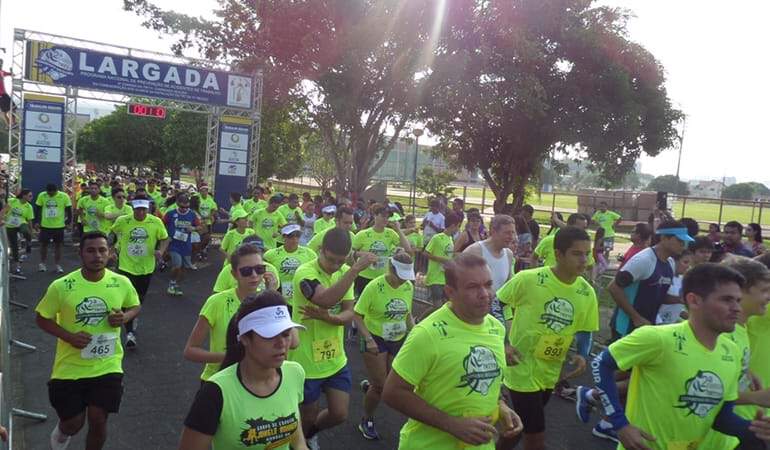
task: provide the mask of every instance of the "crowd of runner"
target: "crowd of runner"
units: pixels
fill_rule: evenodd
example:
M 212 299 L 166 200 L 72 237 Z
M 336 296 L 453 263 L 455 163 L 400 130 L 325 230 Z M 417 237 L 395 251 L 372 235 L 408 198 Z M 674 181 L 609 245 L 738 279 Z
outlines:
M 200 387 L 181 426 L 180 449 L 319 449 L 318 435 L 352 420 L 365 440 L 380 440 L 376 424 L 381 401 L 408 418 L 398 437 L 399 449 L 512 449 L 521 442 L 526 450 L 546 449 L 546 406 L 552 394 L 574 398 L 578 420 L 588 423 L 592 413 L 602 417 L 590 433 L 626 449 L 760 449 L 770 440 L 770 422 L 763 409 L 770 406 L 770 268 L 758 224 L 710 224 L 705 234 L 693 219 L 676 220 L 662 207 L 645 223 L 630 223 L 632 244 L 612 277 L 615 230 L 623 218 L 602 201 L 594 214 L 552 215 L 550 229 L 542 233 L 531 206 L 487 218 L 476 208 L 466 208 L 461 199 L 433 198 L 424 217 L 409 216 L 398 202 L 352 201 L 331 195 L 282 194 L 257 185 L 249 194 L 230 192 L 228 205 L 217 204 L 206 183 L 183 186 L 164 182 L 160 177 L 135 178 L 84 173 L 73 199 L 54 184 L 37 194 L 24 189 L 6 203 L 2 216 L 9 239 L 14 271 L 21 277 L 35 234 L 40 248 L 38 271 L 48 271 L 48 246 L 53 245 L 55 270 L 63 275 L 51 284 L 36 308 L 38 327 L 59 339 L 47 392 L 59 419 L 50 436 L 51 449 L 62 450 L 87 423 L 86 450 L 105 448 L 108 415 L 117 413 L 121 402 L 123 349 L 136 349 L 141 308 L 155 272 L 171 267 L 168 295 L 183 296 L 184 274 L 218 250 L 225 260 L 184 346 L 184 359 L 201 364 Z M 608 347 L 595 346 L 591 335 L 601 328 L 597 293 L 603 279 L 611 280 L 606 288 L 616 307 L 609 326 L 612 334 Z M 78 244 L 81 267 L 65 275 L 60 261 L 66 228 Z M 364 390 L 363 417 L 349 418 L 350 392 L 355 388 Z M 347 358 L 362 358 L 368 378 L 353 381 Z M 590 368 L 595 385 L 570 388 L 569 382 Z M 417 308 L 415 291 L 423 288 L 426 308 Z M 354 339 L 358 355 L 348 354 L 344 344 Z

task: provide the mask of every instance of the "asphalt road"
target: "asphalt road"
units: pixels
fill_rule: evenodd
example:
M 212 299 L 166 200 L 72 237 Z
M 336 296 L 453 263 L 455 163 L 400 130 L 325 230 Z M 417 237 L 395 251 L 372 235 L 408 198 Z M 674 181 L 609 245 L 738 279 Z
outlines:
M 187 337 L 195 321 L 200 308 L 210 292 L 222 261 L 213 257 L 210 265 L 188 275 L 182 285 L 185 297 L 171 297 L 165 294 L 169 273 L 156 273 L 141 314 L 137 333 L 139 345 L 137 351 L 127 352 L 124 360 L 125 390 L 120 413 L 110 417 L 106 449 L 114 450 L 155 449 L 176 449 L 184 417 L 198 387 L 201 365 L 183 360 L 182 351 Z M 14 308 L 11 316 L 13 337 L 38 347 L 34 352 L 15 347 L 12 352 L 15 393 L 12 406 L 47 414 L 48 421 L 38 422 L 22 418 L 14 419 L 13 435 L 14 449 L 42 450 L 48 448 L 49 435 L 56 422 L 56 415 L 48 402 L 46 385 L 54 358 L 55 340 L 35 326 L 33 309 L 50 282 L 58 276 L 53 272 L 42 273 L 32 272 L 37 266 L 38 254 L 34 253 L 31 261 L 26 263 L 27 280 L 11 282 L 11 299 L 30 305 L 29 309 Z M 356 345 L 348 343 L 346 347 L 354 380 L 349 419 L 344 425 L 322 432 L 319 443 L 325 449 L 395 449 L 398 444 L 398 432 L 405 419 L 398 413 L 383 405 L 378 412 L 377 425 L 382 441 L 365 441 L 355 427 L 361 415 L 362 394 L 356 387 L 366 373 Z M 573 403 L 554 397 L 547 407 L 547 448 L 560 450 L 613 449 L 613 445 L 591 436 L 589 426 L 579 423 L 575 416 Z M 65 251 L 64 267 L 67 272 L 76 269 L 78 263 L 75 249 L 69 245 Z M 85 429 L 71 442 L 70 449 L 84 449 Z

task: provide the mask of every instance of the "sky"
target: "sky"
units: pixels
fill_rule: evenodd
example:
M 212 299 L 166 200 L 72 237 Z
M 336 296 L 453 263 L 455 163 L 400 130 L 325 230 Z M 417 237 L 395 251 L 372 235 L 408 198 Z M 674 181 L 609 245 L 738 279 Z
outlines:
M 767 45 L 770 41 L 765 21 L 770 13 L 770 2 L 759 0 L 737 0 L 730 2 L 695 0 L 604 0 L 600 3 L 630 9 L 636 16 L 629 22 L 629 37 L 652 52 L 665 68 L 668 93 L 674 106 L 683 110 L 687 116 L 680 176 L 684 179 L 719 179 L 733 176 L 739 181 L 760 181 L 770 185 L 770 156 L 765 139 L 766 121 L 765 111 L 770 102 L 770 92 L 767 88 Z M 156 32 L 141 27 L 141 18 L 122 10 L 122 0 L 0 0 L 0 46 L 7 48 L 9 60 L 14 27 L 167 53 L 173 39 L 159 37 Z M 656 175 L 673 174 L 676 170 L 678 149 L 670 149 L 655 157 L 641 157 L 642 171 Z M 191 14 L 207 16 L 216 4 L 215 0 L 154 0 L 161 7 Z

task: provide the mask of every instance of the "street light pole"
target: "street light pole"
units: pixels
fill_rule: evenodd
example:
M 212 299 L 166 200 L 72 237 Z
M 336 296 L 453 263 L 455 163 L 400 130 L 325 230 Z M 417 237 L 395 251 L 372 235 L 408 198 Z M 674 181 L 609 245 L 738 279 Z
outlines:
M 412 190 L 411 194 L 412 204 L 412 215 L 416 214 L 415 213 L 416 203 L 416 185 L 417 169 L 419 146 L 419 139 L 423 134 L 423 129 L 419 128 L 415 128 L 413 131 L 415 138 L 415 144 L 414 161 L 412 179 Z
M 685 133 L 686 129 L 686 116 L 683 116 L 683 123 L 682 132 L 680 136 L 679 137 L 680 143 L 678 156 L 678 160 L 676 174 L 676 179 L 679 180 L 680 169 L 681 163 L 683 143 Z

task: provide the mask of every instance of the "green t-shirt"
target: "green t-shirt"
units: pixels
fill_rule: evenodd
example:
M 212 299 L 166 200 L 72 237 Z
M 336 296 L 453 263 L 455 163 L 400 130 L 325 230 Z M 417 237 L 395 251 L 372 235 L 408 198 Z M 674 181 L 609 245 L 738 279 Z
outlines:
M 387 341 L 399 341 L 407 335 L 407 318 L 411 313 L 414 288 L 410 281 L 406 281 L 396 288 L 392 287 L 386 279 L 386 275 L 381 275 L 367 284 L 354 308 L 355 312 L 364 317 L 364 324 L 371 334 L 378 336 Z
M 265 249 L 271 249 L 277 246 L 277 237 L 281 229 L 286 223 L 284 216 L 277 210 L 270 212 L 265 208 L 257 210 L 249 217 L 255 232 L 264 242 Z
M 592 221 L 593 221 L 599 224 L 599 226 L 605 230 L 605 238 L 614 237 L 615 233 L 614 226 L 615 222 L 621 218 L 621 215 L 613 211 L 607 210 L 606 212 L 596 211 L 592 217 Z
M 65 219 L 66 207 L 72 207 L 71 201 L 69 196 L 63 192 L 59 191 L 53 196 L 49 196 L 47 192 L 41 192 L 37 197 L 35 204 L 41 208 L 41 219 L 40 226 L 44 228 L 56 229 L 65 227 Z
M 533 253 L 537 257 L 543 261 L 543 266 L 551 267 L 556 265 L 556 257 L 554 245 L 554 240 L 557 233 L 552 233 L 540 240 Z M 591 266 L 595 265 L 595 259 L 592 252 L 589 252 L 587 260 L 587 266 L 591 267 Z
M 228 324 L 237 311 L 241 303 L 235 291 L 235 287 L 218 293 L 214 294 L 207 299 L 200 311 L 199 316 L 205 318 L 210 327 L 209 334 L 209 351 L 216 353 L 224 353 L 226 349 L 226 340 Z M 200 378 L 205 381 L 218 371 L 220 367 L 220 363 L 206 363 Z
M 22 225 L 27 224 L 34 219 L 34 211 L 31 203 L 27 202 L 22 203 L 18 198 L 10 198 L 8 203 L 9 208 L 6 214 L 5 221 L 6 228 L 18 228 Z
M 761 380 L 763 388 L 770 387 L 770 344 L 770 312 L 770 308 L 764 315 L 750 317 L 747 324 L 748 334 L 750 342 L 751 353 L 750 362 L 750 371 Z
M 741 373 L 739 381 L 739 392 L 746 392 L 751 390 L 752 380 L 749 370 L 749 366 L 751 355 L 749 336 L 746 325 L 736 324 L 735 329 L 732 333 L 726 333 L 730 338 L 738 347 L 738 354 L 741 355 Z M 740 443 L 738 438 L 720 433 L 712 428 L 710 429 L 706 438 L 699 448 L 706 449 L 732 449 L 737 448 Z M 734 409 L 735 413 L 747 420 L 753 420 L 759 408 L 753 405 L 736 405 Z
M 204 199 L 203 197 L 199 195 L 199 212 L 202 220 L 204 224 L 210 225 L 212 222 L 212 212 L 215 212 L 219 209 L 213 197 L 209 195 Z
M 350 268 L 344 264 L 341 269 L 330 275 L 321 268 L 317 258 L 300 266 L 295 272 L 292 305 L 292 318 L 294 322 L 304 325 L 306 329 L 299 329 L 300 347 L 289 351 L 289 359 L 300 363 L 306 372 L 307 378 L 312 379 L 319 379 L 329 377 L 343 368 L 347 363 L 347 357 L 344 350 L 344 326 L 334 325 L 319 320 L 307 319 L 301 311 L 302 306 L 313 305 L 303 294 L 299 284 L 304 280 L 317 280 L 323 288 L 328 288 L 338 282 Z M 354 300 L 352 285 L 338 303 L 330 309 L 330 313 L 337 314 L 341 311 L 342 302 Z
M 112 224 L 120 217 L 128 215 L 133 215 L 133 208 L 128 204 L 126 202 L 122 208 L 118 208 L 114 203 L 111 203 L 105 207 L 103 211 L 105 215 L 110 214 L 119 214 L 118 218 L 110 219 L 103 219 L 110 225 L 106 228 L 108 232 Z
M 490 315 L 486 316 L 482 324 L 474 325 L 462 321 L 456 316 L 447 303 L 417 324 L 407 337 L 405 343 L 393 361 L 392 369 L 403 379 L 415 387 L 415 394 L 432 406 L 451 416 L 458 417 L 489 417 L 494 420 L 498 417 L 499 400 L 505 364 L 504 338 L 505 330 L 501 323 Z M 461 448 L 465 445 L 450 434 L 410 418 L 400 431 L 399 450 L 450 449 Z M 496 447 L 493 441 L 474 449 L 492 450 Z
M 97 216 L 97 213 L 103 213 L 106 207 L 112 203 L 111 199 L 100 196 L 94 199 L 89 195 L 80 198 L 77 204 L 77 208 L 83 211 L 82 221 L 84 232 L 99 231 L 107 231 L 110 224 L 106 219 L 102 219 Z
M 164 198 L 161 193 L 159 189 L 156 188 L 155 190 L 151 192 L 152 191 L 147 190 L 146 192 L 149 197 L 155 202 L 157 208 L 161 208 L 160 207 L 164 201 Z
M 321 250 L 323 239 L 326 233 L 334 227 L 328 228 L 322 231 L 315 234 L 312 239 L 308 242 L 307 247 L 309 248 L 318 254 Z M 356 235 L 351 231 L 349 231 L 350 238 L 352 242 Z
M 216 432 L 211 443 L 214 450 L 225 450 L 245 448 L 256 450 L 289 450 L 294 433 L 303 431 L 299 429 L 300 421 L 299 404 L 303 401 L 305 374 L 301 365 L 286 360 L 281 367 L 281 381 L 275 392 L 266 397 L 257 396 L 245 388 L 239 375 L 238 364 L 233 364 L 211 377 L 210 381 L 219 387 L 223 401 Z
M 257 210 L 265 208 L 268 206 L 268 202 L 265 200 L 259 200 L 255 201 L 253 198 L 245 200 L 242 204 L 243 209 L 250 215 Z
M 295 214 L 297 214 L 301 217 L 303 217 L 303 213 L 302 209 L 298 206 L 298 207 L 292 209 L 288 204 L 283 204 L 276 210 L 281 213 L 285 220 L 287 224 L 293 224 L 298 223 L 297 219 Z
M 454 242 L 452 237 L 443 232 L 432 236 L 425 249 L 426 252 L 438 257 L 452 258 L 454 251 Z M 445 285 L 445 276 L 443 264 L 432 260 L 428 260 L 428 267 L 425 279 L 425 286 Z
M 143 221 L 137 221 L 132 214 L 119 217 L 112 226 L 111 230 L 117 237 L 117 245 L 119 249 L 119 269 L 135 275 L 142 275 L 151 274 L 155 269 L 156 258 L 154 253 L 158 242 L 168 238 L 167 229 L 160 218 L 148 214 Z
M 407 240 L 409 241 L 412 247 L 416 251 L 420 251 L 423 247 L 423 235 L 418 232 L 413 232 L 413 233 L 406 235 Z
M 599 327 L 598 302 L 593 288 L 584 278 L 578 277 L 574 283 L 568 285 L 562 282 L 554 275 L 550 267 L 541 267 L 536 269 L 521 271 L 503 285 L 496 294 L 501 303 L 512 307 L 515 311 L 509 337 L 509 343 L 523 355 L 518 365 L 506 367 L 505 384 L 510 389 L 519 392 L 532 392 L 552 389 L 559 378 L 561 368 L 568 352 L 575 333 L 581 331 L 596 331 Z
M 705 438 L 724 402 L 737 400 L 738 394 L 738 382 L 741 372 L 741 356 L 737 347 L 727 334 L 719 335 L 714 350 L 706 349 L 694 336 L 688 320 L 677 324 L 641 327 L 609 346 L 609 351 L 621 371 L 631 371 L 626 408 L 626 414 L 630 423 L 655 437 L 657 441 L 645 443 L 653 450 L 662 450 L 700 448 L 699 443 Z M 620 444 L 617 449 L 625 449 Z
M 223 267 L 220 271 L 216 279 L 214 286 L 212 290 L 216 293 L 225 291 L 229 289 L 237 288 L 237 281 L 231 272 L 231 265 L 226 260 Z M 272 273 L 279 280 L 279 274 L 277 269 L 271 264 L 265 261 L 266 271 Z M 264 281 L 257 287 L 257 292 L 263 291 L 265 287 Z
M 336 222 L 333 217 L 327 220 L 323 217 L 319 217 L 315 222 L 313 226 L 313 230 L 315 234 L 320 233 L 327 229 L 335 227 Z
M 368 228 L 358 232 L 354 237 L 352 243 L 352 250 L 357 251 L 370 252 L 377 256 L 377 261 L 358 274 L 364 278 L 373 279 L 386 273 L 388 266 L 388 261 L 393 252 L 399 245 L 400 241 L 399 234 L 391 228 L 384 228 L 382 232 L 378 232 L 373 228 Z
M 279 269 L 279 278 L 282 295 L 290 302 L 293 295 L 293 281 L 294 275 L 298 267 L 307 262 L 314 260 L 317 256 L 315 252 L 306 247 L 300 246 L 293 252 L 289 253 L 283 246 L 267 251 L 264 255 L 264 260 Z
M 242 234 L 236 229 L 238 228 L 234 228 L 227 231 L 220 244 L 220 248 L 227 253 L 228 257 L 236 250 L 243 240 L 247 237 L 255 234 L 255 231 L 251 228 L 246 228 Z
M 113 310 L 138 306 L 139 302 L 137 293 L 130 281 L 126 277 L 106 269 L 101 281 L 93 282 L 86 280 L 79 269 L 53 281 L 34 311 L 46 319 L 55 320 L 58 325 L 70 333 L 86 332 L 92 336 L 91 343 L 83 349 L 78 349 L 58 338 L 51 379 L 71 380 L 96 377 L 111 373 L 122 373 L 122 363 L 123 351 L 120 338 L 120 327 L 111 327 L 107 317 Z

